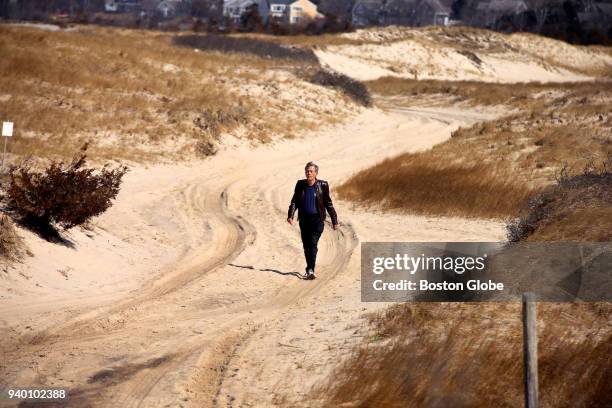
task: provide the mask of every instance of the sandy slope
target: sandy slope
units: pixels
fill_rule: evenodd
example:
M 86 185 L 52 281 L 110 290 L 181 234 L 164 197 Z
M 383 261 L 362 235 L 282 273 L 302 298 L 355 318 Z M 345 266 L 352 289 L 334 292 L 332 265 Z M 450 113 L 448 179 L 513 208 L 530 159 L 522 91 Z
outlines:
M 574 46 L 560 41 L 523 33 L 509 35 L 482 30 L 443 29 L 439 27 L 423 29 L 403 27 L 388 27 L 356 31 L 342 36 L 355 40 L 365 41 L 365 44 L 328 46 L 315 51 L 322 64 L 359 80 L 373 80 L 385 76 L 456 81 L 465 80 L 508 83 L 525 82 L 560 82 L 592 80 L 599 75 L 610 77 L 612 73 L 612 57 L 608 54 L 591 47 Z
M 130 172 L 115 206 L 95 223 L 93 230 L 71 232 L 69 246 L 44 244 L 29 234 L 26 239 L 35 256 L 3 273 L 0 282 L 0 304 L 1 332 L 0 387 L 41 384 L 71 388 L 69 406 L 233 406 L 304 405 L 304 390 L 325 376 L 331 367 L 347 352 L 363 324 L 362 313 L 385 305 L 360 303 L 359 288 L 360 241 L 406 240 L 496 240 L 504 238 L 501 223 L 365 213 L 344 202 L 336 202 L 342 228 L 335 233 L 328 225 L 320 243 L 317 281 L 302 281 L 303 259 L 297 226 L 286 224 L 286 209 L 295 181 L 302 176 L 304 163 L 314 158 L 321 166 L 320 177 L 329 181 L 332 187 L 359 170 L 397 153 L 425 149 L 446 139 L 457 126 L 488 117 L 482 113 L 446 110 L 383 112 L 365 109 L 352 123 L 300 139 L 282 141 L 253 149 L 243 145 L 234 145 L 209 160 L 185 165 L 138 168 Z

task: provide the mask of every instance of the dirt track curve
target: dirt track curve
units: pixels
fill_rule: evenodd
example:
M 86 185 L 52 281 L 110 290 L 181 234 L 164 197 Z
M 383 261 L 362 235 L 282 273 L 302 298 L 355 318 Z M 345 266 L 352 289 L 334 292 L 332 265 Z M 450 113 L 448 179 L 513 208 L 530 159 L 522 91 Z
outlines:
M 180 245 L 180 256 L 140 284 L 138 289 L 102 296 L 85 296 L 68 312 L 45 312 L 45 305 L 34 300 L 28 312 L 7 306 L 0 308 L 3 316 L 24 312 L 46 329 L 9 337 L 2 341 L 1 385 L 48 385 L 68 387 L 70 398 L 63 406 L 80 407 L 235 406 L 316 405 L 315 401 L 306 402 L 306 389 L 329 374 L 330 367 L 349 352 L 360 328 L 362 313 L 382 306 L 359 303 L 359 242 L 371 240 L 492 240 L 501 238 L 501 225 L 491 222 L 360 213 L 352 209 L 349 203 L 336 202 L 342 228 L 334 233 L 328 222 L 319 247 L 317 280 L 302 281 L 303 259 L 298 227 L 286 224 L 286 210 L 295 180 L 302 177 L 304 163 L 313 159 L 321 165 L 320 177 L 330 181 L 332 188 L 354 172 L 401 152 L 424 149 L 447 138 L 455 127 L 484 118 L 482 114 L 433 109 L 411 110 L 389 112 L 365 111 L 350 124 L 301 139 L 283 141 L 253 149 L 244 146 L 228 150 L 202 163 L 177 168 L 175 177 L 167 177 L 158 184 L 150 182 L 130 196 L 119 195 L 137 222 L 165 225 L 164 236 Z M 148 188 L 155 188 L 155 195 L 147 201 Z

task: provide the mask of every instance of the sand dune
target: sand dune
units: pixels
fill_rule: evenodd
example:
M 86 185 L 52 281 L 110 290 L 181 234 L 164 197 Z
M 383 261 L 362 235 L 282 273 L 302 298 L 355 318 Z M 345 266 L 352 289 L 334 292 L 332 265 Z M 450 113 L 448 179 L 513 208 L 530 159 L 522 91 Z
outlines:
M 314 159 L 321 166 L 320 177 L 329 181 L 332 189 L 355 173 L 397 153 L 427 149 L 446 140 L 457 127 L 492 118 L 495 113 L 454 108 L 364 109 L 344 109 L 346 124 L 254 146 L 226 134 L 220 152 L 209 159 L 169 165 L 137 166 L 130 170 L 114 206 L 94 222 L 91 229 L 78 229 L 66 234 L 66 245 L 50 244 L 26 231 L 20 230 L 33 256 L 0 272 L 1 387 L 16 385 L 67 387 L 70 391 L 68 406 L 273 406 L 317 406 L 305 393 L 310 386 L 324 379 L 364 332 L 363 313 L 386 306 L 360 302 L 360 243 L 370 241 L 492 241 L 505 239 L 502 222 L 365 212 L 346 202 L 336 201 L 341 227 L 334 233 L 328 224 L 320 244 L 316 281 L 301 280 L 304 264 L 298 228 L 285 223 L 286 211 L 295 181 L 303 176 L 303 164 Z M 442 30 L 415 30 L 387 28 L 346 34 L 364 44 L 319 47 L 316 52 L 323 64 L 361 80 L 390 75 L 424 78 L 505 82 L 586 80 L 609 73 L 612 58 L 607 54 L 528 35 L 474 34 Z M 283 104 L 297 103 L 300 96 L 291 96 L 288 89 L 276 87 Z M 310 85 L 309 104 L 316 104 L 315 85 Z M 240 88 L 258 95 L 264 86 Z M 327 90 L 326 103 L 332 102 L 334 93 Z
M 603 75 L 612 77 L 612 56 L 596 48 L 575 46 L 559 41 L 528 34 L 516 34 L 508 35 L 481 30 L 447 29 L 438 28 L 420 29 L 390 27 L 377 29 L 364 30 L 342 35 L 348 38 L 365 42 L 360 45 L 338 45 L 317 49 L 316 54 L 322 63 L 335 70 L 360 80 L 372 80 L 385 76 L 456 81 L 463 80 L 510 83 L 521 82 L 554 82 L 587 81 Z

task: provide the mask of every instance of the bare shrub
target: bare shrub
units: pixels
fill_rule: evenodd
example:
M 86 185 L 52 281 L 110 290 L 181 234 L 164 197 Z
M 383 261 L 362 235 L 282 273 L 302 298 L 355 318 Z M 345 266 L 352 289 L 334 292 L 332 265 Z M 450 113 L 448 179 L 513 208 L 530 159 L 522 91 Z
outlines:
M 206 156 L 211 156 L 215 155 L 218 151 L 218 147 L 216 144 L 209 140 L 201 140 L 196 143 L 195 147 L 196 151 L 199 155 Z
M 41 172 L 34 170 L 27 161 L 10 169 L 10 182 L 7 192 L 8 208 L 16 214 L 25 225 L 40 232 L 54 232 L 57 226 L 68 229 L 84 223 L 107 210 L 111 205 L 111 200 L 117 196 L 123 175 L 127 172 L 127 166 L 112 168 L 105 166 L 98 170 L 85 167 L 86 161 L 86 155 L 82 154 L 75 157 L 70 163 L 58 162 L 54 161 Z
M 237 106 L 230 109 L 208 108 L 202 110 L 194 120 L 194 124 L 205 133 L 217 139 L 223 130 L 230 129 L 239 124 L 243 124 L 249 120 L 246 111 L 242 108 Z
M 312 83 L 327 87 L 335 88 L 340 90 L 356 102 L 367 107 L 372 106 L 372 98 L 366 86 L 362 83 L 346 75 L 336 72 L 320 69 L 308 75 L 307 76 L 307 80 Z

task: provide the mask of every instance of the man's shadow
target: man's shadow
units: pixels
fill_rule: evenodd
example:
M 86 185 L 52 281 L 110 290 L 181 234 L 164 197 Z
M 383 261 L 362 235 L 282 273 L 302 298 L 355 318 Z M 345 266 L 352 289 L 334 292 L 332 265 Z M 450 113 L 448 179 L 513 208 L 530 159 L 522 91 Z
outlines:
M 240 265 L 229 263 L 230 266 L 232 266 L 240 268 L 254 270 L 258 270 L 264 272 L 272 272 L 280 275 L 287 276 L 292 276 L 302 280 L 306 280 L 306 276 L 301 274 L 298 272 L 284 272 L 274 269 L 265 268 L 263 269 L 256 268 L 252 266 L 246 265 Z

